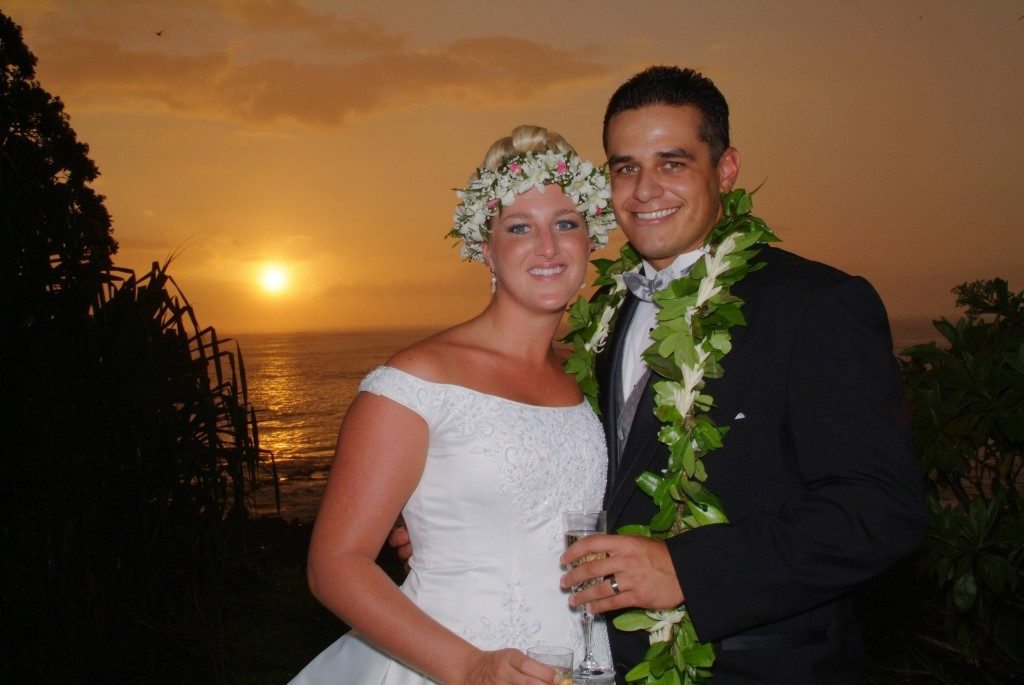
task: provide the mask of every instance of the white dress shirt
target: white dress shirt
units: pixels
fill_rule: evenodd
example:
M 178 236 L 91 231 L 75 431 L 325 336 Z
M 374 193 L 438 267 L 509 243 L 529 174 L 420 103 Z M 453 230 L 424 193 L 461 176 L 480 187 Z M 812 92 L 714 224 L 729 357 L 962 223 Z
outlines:
M 641 354 L 652 344 L 651 332 L 656 325 L 657 306 L 652 302 L 639 301 L 625 337 L 621 368 L 622 401 L 626 402 L 634 387 L 647 372 L 648 367 Z M 660 273 L 668 276 L 666 283 L 676 279 L 689 271 L 699 258 L 706 254 L 703 247 L 697 250 L 681 254 L 667 267 L 659 272 L 644 259 L 642 263 L 645 276 L 653 278 Z

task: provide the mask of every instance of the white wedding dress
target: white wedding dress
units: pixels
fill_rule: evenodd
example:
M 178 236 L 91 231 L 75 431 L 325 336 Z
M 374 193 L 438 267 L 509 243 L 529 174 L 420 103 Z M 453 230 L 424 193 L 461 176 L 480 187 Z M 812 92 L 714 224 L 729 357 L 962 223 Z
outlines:
M 561 512 L 601 509 L 606 477 L 606 448 L 601 425 L 585 400 L 574 407 L 546 407 L 524 404 L 453 385 L 428 382 L 392 367 L 378 367 L 361 383 L 360 390 L 390 398 L 420 415 L 428 424 L 429 444 L 424 473 L 403 512 L 414 549 L 409 575 L 401 588 L 405 595 L 441 624 L 483 650 L 513 647 L 524 650 L 539 643 L 574 647 L 578 664 L 583 656 L 578 613 L 568 610 L 567 594 L 559 589 L 559 558 L 564 546 Z M 377 650 L 352 631 L 328 647 L 292 681 L 293 685 L 333 684 L 360 685 L 422 685 L 432 681 Z M 611 665 L 606 628 L 600 619 L 594 623 L 593 642 L 598 662 Z

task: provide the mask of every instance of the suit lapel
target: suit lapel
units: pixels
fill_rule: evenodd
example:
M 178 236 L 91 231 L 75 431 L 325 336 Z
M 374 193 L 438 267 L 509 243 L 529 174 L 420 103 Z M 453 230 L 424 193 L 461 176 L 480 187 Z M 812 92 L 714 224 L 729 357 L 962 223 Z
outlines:
M 649 377 L 639 404 L 628 436 L 614 482 L 610 480 L 606 505 L 610 530 L 619 525 L 619 518 L 629 499 L 639 491 L 634 481 L 639 474 L 649 468 L 654 457 L 659 451 L 657 437 L 661 424 L 653 412 L 655 392 L 652 385 L 664 378 L 653 373 Z

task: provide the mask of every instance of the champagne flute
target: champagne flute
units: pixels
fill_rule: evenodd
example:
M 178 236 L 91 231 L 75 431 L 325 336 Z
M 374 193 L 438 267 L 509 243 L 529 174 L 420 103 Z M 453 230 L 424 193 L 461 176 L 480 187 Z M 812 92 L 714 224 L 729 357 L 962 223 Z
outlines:
M 570 511 L 563 514 L 566 549 L 579 540 L 593 534 L 606 532 L 606 511 Z M 581 615 L 581 623 L 584 645 L 584 658 L 573 673 L 581 678 L 604 675 L 606 670 L 598 665 L 592 651 L 592 629 L 594 617 L 587 604 L 583 604 Z M 585 555 L 569 565 L 570 569 L 593 560 L 605 557 L 605 552 L 593 552 Z M 572 587 L 572 592 L 576 593 L 604 580 L 602 576 L 587 580 Z
M 573 651 L 567 647 L 544 645 L 538 645 L 527 650 L 527 655 L 531 658 L 555 669 L 558 674 L 559 685 L 572 685 L 573 665 Z

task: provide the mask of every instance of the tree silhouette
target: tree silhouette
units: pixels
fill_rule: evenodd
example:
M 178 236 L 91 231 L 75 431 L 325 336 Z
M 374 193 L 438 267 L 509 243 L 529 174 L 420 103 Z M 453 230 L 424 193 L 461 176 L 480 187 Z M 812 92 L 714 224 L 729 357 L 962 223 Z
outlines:
M 202 327 L 163 264 L 140 277 L 112 263 L 117 247 L 103 197 L 88 186 L 99 174 L 86 145 L 78 141 L 61 103 L 34 80 L 36 59 L 23 42 L 20 27 L 0 12 L 0 316 L 0 382 L 5 398 L 0 406 L 0 451 L 4 468 L 0 496 L 0 676 L 25 682 L 149 680 L 154 672 L 187 681 L 222 680 L 225 672 L 224 592 L 253 552 L 239 541 L 260 454 L 254 412 L 248 402 L 240 350 L 227 347 L 211 327 Z
M 0 253 L 0 311 L 3 315 L 3 334 L 16 327 L 37 325 L 60 318 L 85 315 L 93 304 L 118 246 L 112 236 L 111 219 L 103 203 L 104 198 L 88 186 L 98 175 L 98 168 L 88 156 L 88 146 L 78 141 L 59 98 L 51 96 L 35 80 L 36 59 L 23 42 L 21 30 L 10 18 L 0 12 L 0 132 L 0 235 L 4 249 Z

